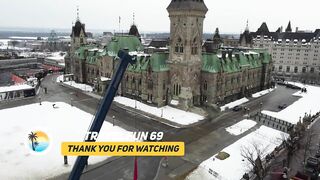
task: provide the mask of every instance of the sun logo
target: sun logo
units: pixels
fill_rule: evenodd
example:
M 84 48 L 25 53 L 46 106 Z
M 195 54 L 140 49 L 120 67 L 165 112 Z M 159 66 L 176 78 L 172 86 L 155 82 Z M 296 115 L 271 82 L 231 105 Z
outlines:
M 41 131 L 32 131 L 32 132 L 28 134 L 29 143 L 29 147 L 35 152 L 42 152 L 46 150 L 48 148 L 49 144 L 49 139 L 46 133 L 45 133 Z

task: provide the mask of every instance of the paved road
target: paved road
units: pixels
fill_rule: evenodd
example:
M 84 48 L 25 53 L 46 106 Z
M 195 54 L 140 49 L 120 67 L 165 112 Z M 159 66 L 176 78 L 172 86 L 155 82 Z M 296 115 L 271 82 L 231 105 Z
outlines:
M 185 128 L 178 129 L 174 131 L 169 131 L 166 135 L 164 140 L 173 141 L 183 141 L 186 145 L 186 156 L 181 158 L 177 157 L 169 158 L 169 168 L 160 168 L 160 175 L 157 175 L 158 179 L 173 179 L 193 169 L 203 161 L 215 154 L 225 147 L 254 130 L 255 128 L 239 136 L 232 136 L 225 131 L 226 127 L 230 126 L 243 119 L 243 112 L 227 112 L 217 119 L 207 120 L 203 123 L 195 127 Z M 252 101 L 245 105 L 253 111 L 260 111 L 260 102 L 263 102 L 263 109 L 278 111 L 277 105 L 280 104 L 285 103 L 289 105 L 298 99 L 297 97 L 293 97 L 292 94 L 297 91 L 284 88 L 285 87 L 279 87 L 278 89 L 268 95 Z M 132 179 L 133 170 L 132 159 L 130 158 L 124 158 L 117 160 L 122 162 L 123 168 L 116 173 L 108 167 L 101 167 L 88 172 L 81 179 L 106 179 L 104 178 L 113 179 Z M 153 160 L 151 157 L 143 157 L 139 162 L 139 178 L 144 179 L 152 179 L 155 177 L 154 170 L 155 165 L 145 166 L 141 165 Z M 102 172 L 105 175 L 95 177 Z M 149 173 L 146 177 L 146 169 Z M 127 177 L 128 172 L 131 176 Z M 152 162 L 159 162 L 160 160 Z M 113 176 L 117 174 L 117 177 Z
M 229 145 L 245 135 L 239 136 L 233 136 L 227 133 L 224 129 L 243 119 L 244 112 L 237 112 L 227 111 L 217 118 L 204 120 L 202 123 L 194 127 L 176 129 L 167 125 L 149 119 L 141 115 L 129 112 L 113 104 L 106 120 L 112 122 L 112 116 L 116 117 L 115 124 L 131 131 L 141 130 L 142 131 L 164 131 L 165 135 L 164 140 L 169 141 L 183 141 L 186 145 L 186 157 L 181 157 L 169 158 L 169 169 L 160 168 L 158 179 L 168 179 L 178 177 L 190 169 L 194 168 L 206 159 L 215 154 L 225 147 Z M 55 82 L 56 75 L 48 75 L 41 85 L 48 88 L 48 94 L 40 93 L 41 101 L 46 101 L 55 102 L 59 101 L 71 104 L 89 113 L 94 114 L 100 101 L 76 90 L 64 87 Z M 95 166 L 89 167 L 82 177 L 82 179 L 132 179 L 133 175 L 133 158 L 129 157 L 123 157 L 119 158 L 112 158 Z M 263 109 L 278 111 L 277 106 L 283 103 L 290 104 L 299 98 L 290 95 L 296 91 L 280 87 L 273 92 L 267 95 L 244 104 L 253 111 L 259 111 L 261 101 Z M 139 179 L 152 179 L 156 176 L 160 160 L 160 157 L 139 157 L 138 161 L 139 171 Z M 21 105 L 39 102 L 39 97 L 26 100 L 0 104 L 0 109 L 13 107 Z M 66 179 L 67 175 L 56 178 L 59 179 Z

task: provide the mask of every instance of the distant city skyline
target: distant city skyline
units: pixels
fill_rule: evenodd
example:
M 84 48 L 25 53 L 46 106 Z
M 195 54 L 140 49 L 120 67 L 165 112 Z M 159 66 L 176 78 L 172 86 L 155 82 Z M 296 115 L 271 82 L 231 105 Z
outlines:
M 2 0 L 0 10 L 3 14 L 0 18 L 0 27 L 40 28 L 51 29 L 71 29 L 72 23 L 76 21 L 76 10 L 78 5 L 80 10 L 80 20 L 86 24 L 86 29 L 92 30 L 109 31 L 119 31 L 119 15 L 121 18 L 120 31 L 126 32 L 130 27 L 133 22 L 133 12 L 135 15 L 135 22 L 140 32 L 169 32 L 169 18 L 166 9 L 171 0 L 163 0 L 159 1 L 153 0 L 106 0 L 66 0 L 30 0 L 26 1 L 16 0 Z M 281 26 L 285 28 L 290 20 L 294 31 L 298 25 L 299 29 L 313 31 L 317 28 L 320 28 L 318 9 L 320 3 L 316 0 L 305 0 L 304 3 L 293 3 L 293 1 L 285 0 L 280 1 L 274 0 L 270 0 L 266 3 L 254 0 L 228 0 L 220 1 L 204 0 L 209 10 L 204 23 L 204 33 L 213 33 L 217 26 L 221 33 L 234 33 L 238 34 L 244 30 L 248 19 L 250 31 L 256 31 L 262 22 L 266 22 L 270 31 L 274 31 Z

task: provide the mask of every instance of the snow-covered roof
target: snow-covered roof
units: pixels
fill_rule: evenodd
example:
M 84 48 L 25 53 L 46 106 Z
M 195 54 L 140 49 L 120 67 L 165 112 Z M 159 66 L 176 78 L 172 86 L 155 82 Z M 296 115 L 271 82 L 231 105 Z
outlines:
M 95 51 L 99 51 L 99 49 L 97 48 L 94 48 L 87 50 L 91 52 Z
M 6 86 L 0 87 L 0 93 L 9 92 L 13 91 L 22 90 L 33 89 L 33 87 L 30 87 L 32 86 L 25 84 L 20 85 Z
M 170 104 L 175 105 L 175 106 L 179 105 L 179 101 L 175 100 L 171 100 Z
M 34 81 L 38 79 L 34 77 L 33 77 L 29 78 L 28 77 L 27 81 Z
M 100 79 L 101 81 L 105 81 L 112 80 L 110 78 L 104 77 L 101 76 Z

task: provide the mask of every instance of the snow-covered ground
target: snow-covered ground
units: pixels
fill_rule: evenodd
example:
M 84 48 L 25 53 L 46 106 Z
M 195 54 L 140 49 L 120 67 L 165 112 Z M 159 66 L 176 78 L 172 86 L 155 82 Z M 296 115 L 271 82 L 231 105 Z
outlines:
M 36 40 L 39 38 L 35 37 L 26 37 L 16 36 L 12 36 L 8 38 L 12 39 L 23 40 Z
M 62 63 L 64 62 L 64 60 L 66 53 L 64 52 L 55 52 L 53 53 L 47 57 L 46 58 L 46 59 L 56 61 Z
M 307 91 L 307 93 L 301 93 L 301 91 L 297 91 L 299 92 L 293 94 L 294 96 L 298 96 L 301 97 L 300 99 L 295 102 L 291 105 L 279 112 L 266 111 L 266 110 L 262 111 L 262 113 L 266 114 L 285 121 L 295 124 L 298 122 L 300 117 L 303 118 L 305 114 L 305 113 L 313 115 L 320 111 L 320 106 L 318 101 L 320 98 L 320 87 L 312 86 L 306 86 L 302 84 L 298 83 L 295 83 L 295 85 L 303 87 L 306 87 Z
M 308 86 L 299 82 L 293 82 L 287 81 L 284 83 L 286 83 L 302 88 L 306 87 Z
M 257 98 L 267 94 L 275 90 L 275 88 L 271 88 L 269 89 L 268 89 L 258 92 L 254 94 L 252 94 L 253 99 L 254 98 Z
M 226 131 L 233 135 L 237 136 L 240 135 L 253 127 L 257 124 L 255 121 L 246 119 L 244 120 L 243 120 L 227 128 L 226 127 Z
M 137 109 L 156 116 L 161 117 L 172 122 L 177 123 L 183 125 L 187 125 L 192 124 L 204 119 L 204 117 L 200 115 L 194 113 L 188 112 L 167 106 L 160 108 L 154 107 L 147 105 L 135 100 L 119 96 L 114 98 L 114 101 L 129 107 L 134 108 L 136 104 L 137 105 L 136 107 Z
M 7 47 L 8 45 L 8 41 L 9 43 L 10 39 L 0 39 L 0 48 L 2 46 L 6 47 L 5 46 Z
M 62 80 L 62 84 L 63 83 L 65 84 L 81 90 L 84 91 L 88 92 L 92 92 L 93 91 L 93 87 L 85 84 L 77 83 L 74 81 L 65 81 L 63 82 L 63 75 L 59 76 L 58 76 L 56 80 L 56 82 L 60 83 Z
M 225 111 L 227 107 L 228 108 L 230 109 L 236 106 L 240 105 L 249 101 L 247 98 L 243 98 L 232 102 L 220 107 L 221 111 Z
M 83 141 L 86 132 L 93 118 L 92 115 L 81 110 L 64 103 L 59 102 L 55 103 L 57 108 L 53 108 L 51 102 L 43 102 L 42 105 L 34 104 L 8 109 L 0 110 L 0 116 L 3 125 L 0 126 L 0 145 L 0 174 L 1 179 L 26 179 L 41 180 L 56 176 L 70 171 L 74 162 L 76 157 L 68 157 L 69 165 L 63 166 L 64 160 L 60 150 L 62 142 L 71 141 Z M 125 142 L 134 141 L 133 133 L 113 125 L 104 121 L 98 141 L 108 142 L 112 141 Z M 49 137 L 49 147 L 45 152 L 39 154 L 32 152 L 28 145 L 28 134 L 32 131 L 37 130 L 45 132 Z M 96 163 L 107 159 L 107 157 L 89 157 L 89 164 Z
M 218 155 L 217 154 L 208 159 L 200 164 L 198 168 L 189 175 L 186 179 L 194 180 L 207 179 L 218 179 L 237 180 L 241 179 L 244 173 L 249 171 L 251 168 L 248 161 L 241 156 L 241 152 L 244 148 L 253 149 L 253 144 L 256 144 L 260 150 L 264 150 L 265 153 L 262 155 L 265 155 L 272 152 L 276 146 L 280 145 L 282 142 L 281 138 L 287 135 L 279 131 L 265 126 L 261 126 L 260 128 L 253 132 L 240 139 L 233 144 L 232 144 L 221 151 L 227 153 L 231 156 L 224 160 L 220 160 L 214 156 Z
M 20 51 L 24 51 L 29 50 L 31 49 L 27 48 L 14 47 L 11 45 L 9 45 L 9 41 L 13 41 L 10 39 L 0 39 L 0 49 L 4 50 L 8 49 L 12 49 Z

